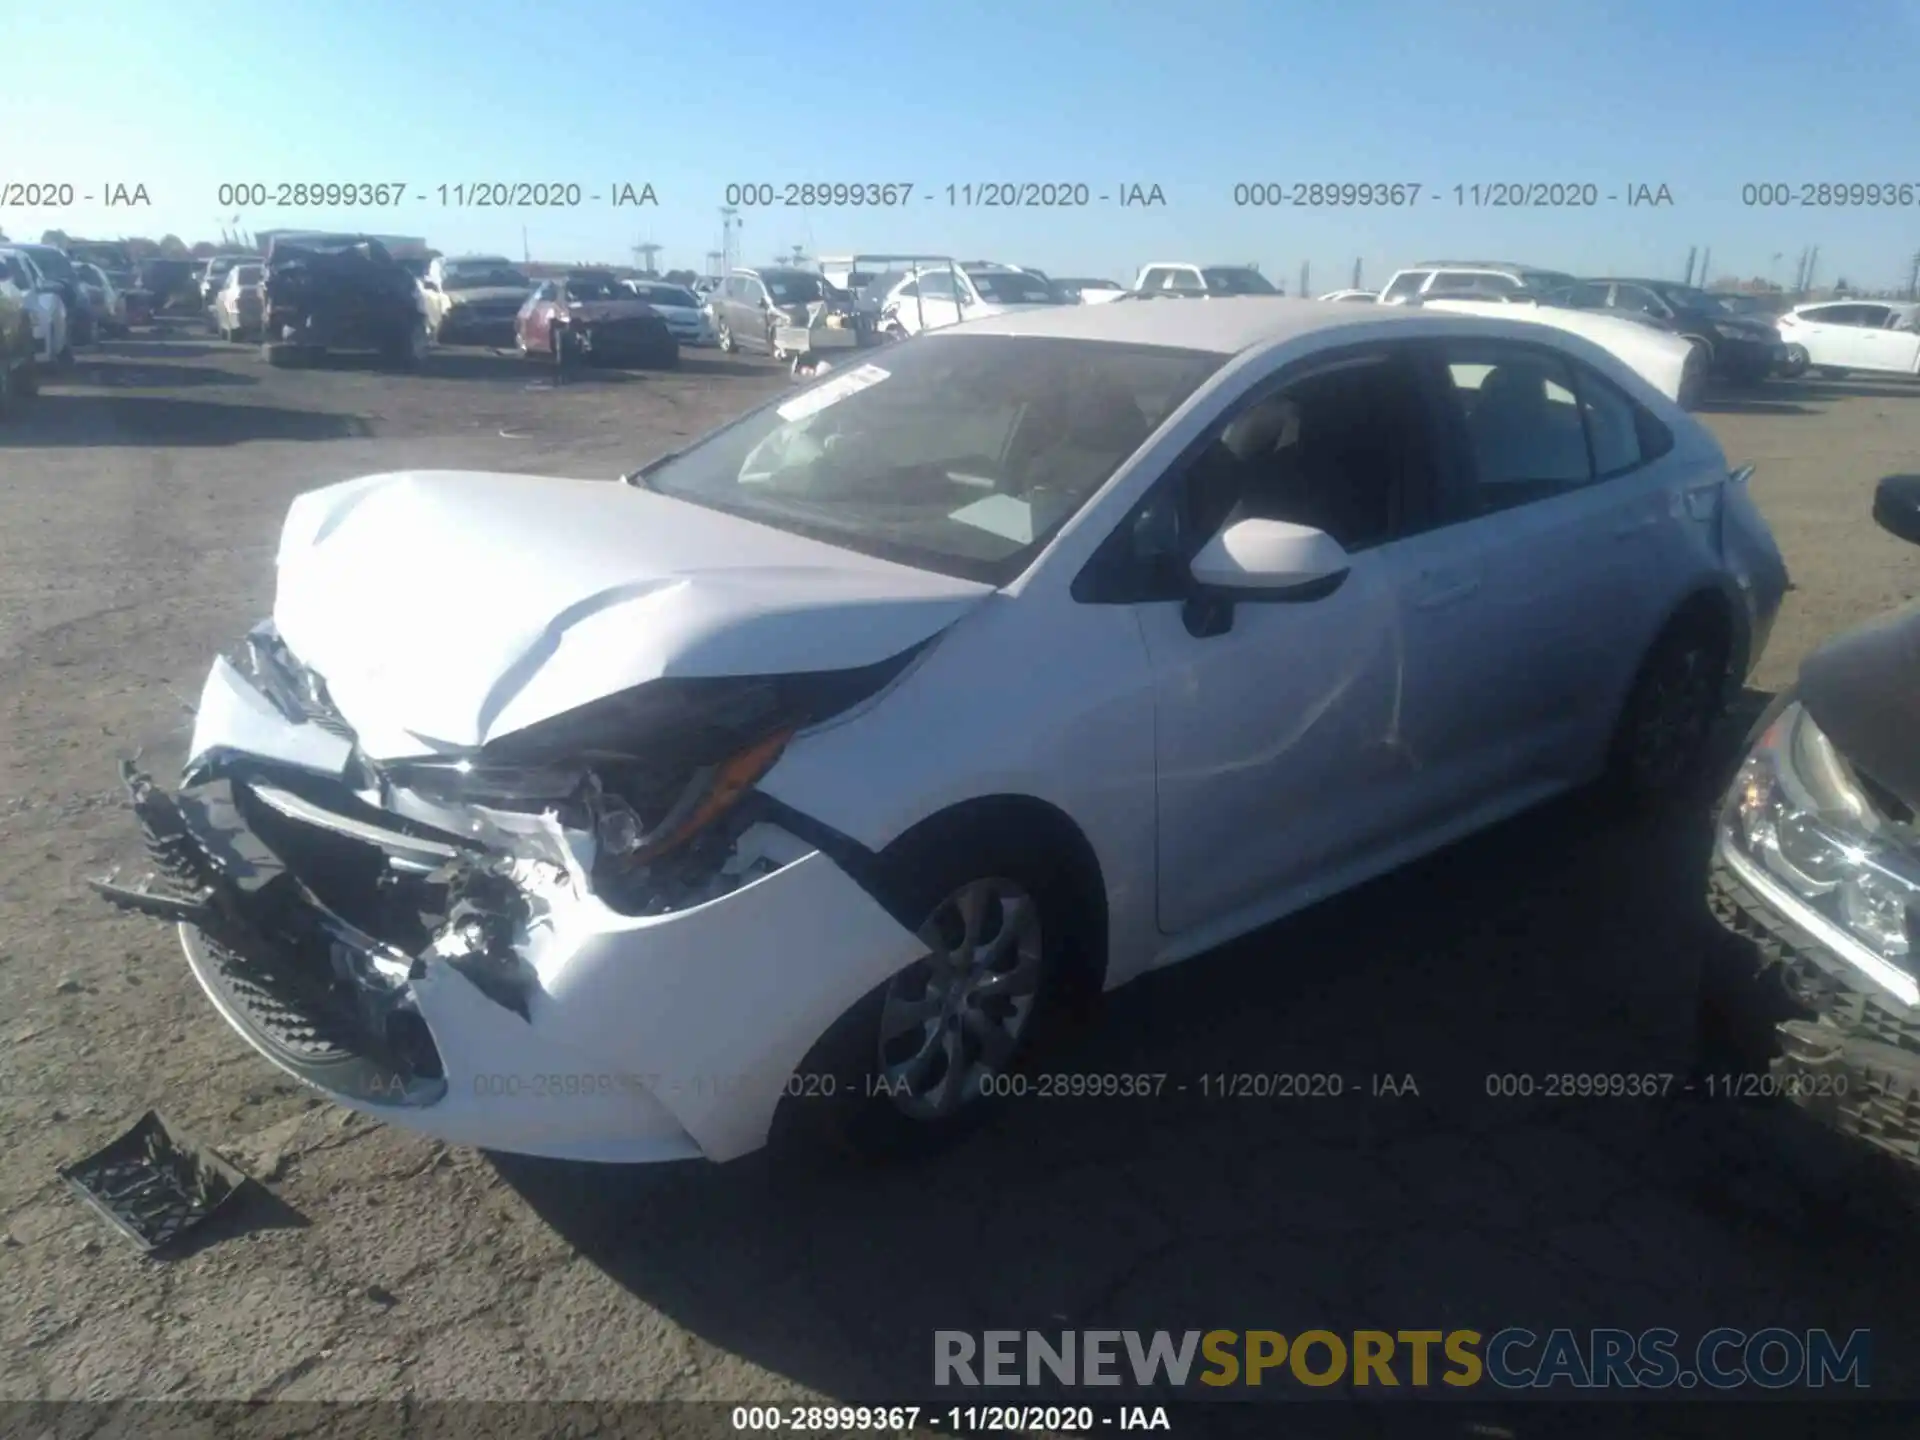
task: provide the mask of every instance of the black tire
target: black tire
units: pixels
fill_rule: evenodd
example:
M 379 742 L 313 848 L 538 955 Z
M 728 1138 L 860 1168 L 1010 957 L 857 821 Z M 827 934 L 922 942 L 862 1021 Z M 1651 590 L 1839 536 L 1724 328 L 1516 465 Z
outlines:
M 275 368 L 286 369 L 303 368 L 310 363 L 311 357 L 308 347 L 280 342 L 265 342 L 262 346 L 262 354 L 267 364 Z
M 416 372 L 425 361 L 428 342 L 424 328 L 409 325 L 383 348 L 382 357 L 384 363 L 388 368 L 407 373 Z
M 1083 923 L 1091 899 L 1083 894 L 1062 861 L 1060 849 L 1029 829 L 1001 823 L 947 825 L 937 822 L 909 836 L 882 858 L 895 913 L 920 917 L 923 934 L 940 919 L 944 901 L 972 883 L 1007 883 L 1031 897 L 1038 928 L 1037 973 L 1027 1019 L 995 1076 L 1017 1076 L 1060 1038 L 1061 1028 L 1080 1016 L 1086 988 L 1074 978 L 1092 973 L 1074 947 L 1100 928 Z M 863 996 L 822 1037 L 799 1067 L 774 1122 L 773 1142 L 779 1154 L 815 1159 L 823 1152 L 868 1163 L 910 1162 L 937 1154 L 969 1136 L 1002 1107 L 1003 1099 L 975 1088 L 957 1110 L 934 1118 L 909 1115 L 885 1090 L 881 1029 L 890 990 L 900 984 L 909 993 L 926 980 L 929 960 L 920 960 Z M 930 1052 L 948 1031 L 968 1034 L 957 1015 L 933 1022 L 924 1045 Z
M 30 353 L 23 363 L 15 370 L 13 382 L 13 393 L 16 398 L 31 398 L 39 393 L 39 368 L 36 354 Z
M 1819 367 L 1816 372 L 1821 378 L 1838 380 L 1845 378 L 1850 372 L 1846 369 L 1831 367 Z
M 1703 606 L 1684 610 L 1667 625 L 1646 655 L 1618 720 L 1609 749 L 1604 795 L 1610 804 L 1630 812 L 1656 812 L 1691 794 L 1702 775 L 1699 768 L 1726 702 L 1732 645 L 1725 620 Z
M 63 370 L 70 370 L 74 365 L 76 359 L 73 344 L 70 338 L 68 342 L 55 358 L 54 364 L 56 369 Z
M 17 367 L 4 363 L 0 363 L 0 419 L 5 418 L 13 408 L 17 393 L 16 386 Z
M 1779 374 L 1786 379 L 1798 378 L 1806 373 L 1810 365 L 1810 357 L 1805 347 L 1797 344 L 1791 344 L 1785 347 L 1785 354 L 1779 367 Z

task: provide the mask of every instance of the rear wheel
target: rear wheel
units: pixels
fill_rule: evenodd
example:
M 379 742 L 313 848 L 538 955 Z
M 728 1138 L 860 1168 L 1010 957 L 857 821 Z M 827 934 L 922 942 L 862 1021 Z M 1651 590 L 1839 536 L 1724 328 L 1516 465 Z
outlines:
M 1610 798 L 1633 810 L 1653 810 L 1688 792 L 1725 700 L 1731 642 L 1725 621 L 1703 606 L 1676 615 L 1646 656 L 1616 728 L 1610 751 L 1606 789 Z

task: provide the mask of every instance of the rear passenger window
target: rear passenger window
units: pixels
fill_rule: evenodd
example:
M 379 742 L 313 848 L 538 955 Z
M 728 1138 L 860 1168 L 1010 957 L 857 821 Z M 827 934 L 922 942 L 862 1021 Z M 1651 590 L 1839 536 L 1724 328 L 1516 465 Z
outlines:
M 1594 477 L 1589 455 L 1585 421 L 1574 393 L 1574 378 L 1569 363 L 1558 356 L 1520 346 L 1480 343 L 1447 346 L 1446 368 L 1472 456 L 1478 512 L 1489 513 L 1561 494 L 1588 484 Z

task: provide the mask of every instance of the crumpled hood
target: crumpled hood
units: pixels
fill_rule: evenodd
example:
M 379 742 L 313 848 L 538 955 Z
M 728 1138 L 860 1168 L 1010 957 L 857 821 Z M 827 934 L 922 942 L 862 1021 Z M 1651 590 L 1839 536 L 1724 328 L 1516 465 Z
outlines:
M 466 749 L 655 678 L 791 673 L 856 668 L 882 661 L 940 632 L 993 592 L 991 587 L 874 559 L 637 488 L 609 482 L 476 472 L 420 471 L 367 476 L 310 492 L 293 501 L 280 542 L 274 621 L 291 652 L 324 679 L 334 703 L 373 760 Z
M 503 305 L 510 302 L 517 306 L 524 303 L 531 290 L 520 286 L 494 287 L 489 286 L 448 292 L 447 298 L 450 308 L 459 308 L 469 305 Z

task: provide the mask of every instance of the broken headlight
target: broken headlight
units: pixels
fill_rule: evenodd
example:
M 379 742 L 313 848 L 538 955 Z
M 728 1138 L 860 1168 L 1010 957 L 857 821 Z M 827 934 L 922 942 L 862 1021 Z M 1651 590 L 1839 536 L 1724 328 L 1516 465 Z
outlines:
M 1842 958 L 1908 1004 L 1920 1003 L 1914 949 L 1916 915 L 1920 913 L 1920 857 L 1912 830 L 1888 815 L 1798 702 L 1790 704 L 1763 733 L 1744 762 L 1722 809 L 1721 844 L 1778 907 Z

